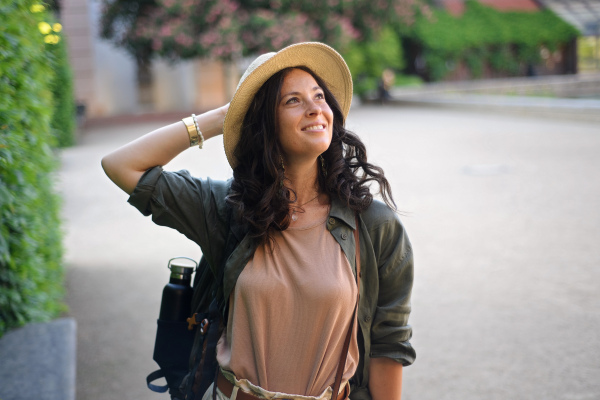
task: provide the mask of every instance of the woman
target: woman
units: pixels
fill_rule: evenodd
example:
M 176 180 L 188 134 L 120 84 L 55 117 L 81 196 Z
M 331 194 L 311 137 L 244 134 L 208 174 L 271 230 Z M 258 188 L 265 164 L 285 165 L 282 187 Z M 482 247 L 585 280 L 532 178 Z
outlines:
M 151 132 L 106 156 L 101 162 L 109 178 L 132 197 L 128 201 L 158 224 L 175 228 L 198 244 L 215 275 L 224 274 L 221 290 L 228 303 L 227 323 L 217 347 L 217 359 L 221 370 L 217 393 L 219 398 L 312 399 L 346 398 L 350 386 L 352 399 L 401 399 L 402 366 L 411 364 L 416 356 L 409 342 L 412 330 L 407 324 L 413 275 L 412 249 L 394 210 L 390 187 L 381 169 L 367 162 L 365 147 L 358 137 L 343 128 L 352 98 L 351 74 L 340 54 L 322 43 L 302 43 L 258 57 L 246 70 L 230 104 Z M 186 171 L 166 172 L 160 168 L 188 147 L 222 134 L 228 160 L 233 169 L 233 180 L 222 182 L 193 178 Z M 387 205 L 372 199 L 368 182 L 377 181 Z M 356 281 L 356 248 L 353 233 L 356 227 L 360 244 L 360 287 Z M 340 391 L 332 396 L 338 363 L 342 367 Z M 351 332 L 348 350 L 343 350 L 346 333 Z M 232 250 L 228 237 L 239 238 Z M 203 398 L 210 398 L 211 388 Z

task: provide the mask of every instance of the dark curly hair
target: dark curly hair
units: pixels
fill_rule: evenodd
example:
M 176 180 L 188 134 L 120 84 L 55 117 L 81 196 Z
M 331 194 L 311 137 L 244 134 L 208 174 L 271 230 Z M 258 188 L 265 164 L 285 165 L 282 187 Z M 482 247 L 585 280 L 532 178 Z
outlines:
M 285 76 L 293 69 L 297 68 L 310 73 L 324 92 L 326 101 L 333 112 L 333 132 L 330 147 L 322 154 L 328 174 L 318 173 L 318 183 L 321 190 L 332 198 L 337 197 L 355 212 L 360 212 L 368 208 L 373 198 L 368 185 L 373 181 L 378 183 L 383 199 L 390 208 L 396 210 L 390 186 L 381 168 L 367 162 L 367 155 L 365 146 L 357 135 L 345 129 L 344 117 L 338 102 L 323 80 L 306 67 L 300 66 L 281 70 L 269 78 L 258 91 L 245 116 L 242 127 L 241 137 L 234 151 L 238 164 L 233 171 L 233 180 L 230 192 L 226 200 L 237 212 L 237 216 L 242 222 L 247 224 L 251 235 L 261 241 L 269 240 L 271 229 L 286 230 L 290 223 L 289 207 L 296 201 L 296 194 L 281 183 L 286 181 L 280 159 L 282 152 L 277 136 L 276 119 L 276 110 L 280 97 L 280 92 Z

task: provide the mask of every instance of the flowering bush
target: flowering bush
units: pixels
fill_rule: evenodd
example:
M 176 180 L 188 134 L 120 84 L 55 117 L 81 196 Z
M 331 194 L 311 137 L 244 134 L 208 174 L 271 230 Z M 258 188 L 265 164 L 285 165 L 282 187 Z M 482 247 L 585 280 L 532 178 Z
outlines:
M 221 59 L 233 59 L 252 54 L 277 50 L 287 45 L 302 41 L 322 41 L 342 50 L 352 41 L 368 41 L 385 25 L 392 22 L 411 24 L 415 8 L 426 9 L 423 0 L 263 0 L 259 1 L 227 0 L 103 0 L 102 35 L 127 49 L 139 59 L 148 59 L 154 55 L 170 58 L 186 58 L 205 56 Z

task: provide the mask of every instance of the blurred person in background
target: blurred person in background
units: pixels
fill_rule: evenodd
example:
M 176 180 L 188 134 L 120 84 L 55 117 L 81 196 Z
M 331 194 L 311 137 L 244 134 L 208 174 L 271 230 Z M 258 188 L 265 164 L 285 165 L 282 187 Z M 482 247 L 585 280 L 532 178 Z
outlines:
M 387 68 L 382 72 L 382 76 L 379 82 L 378 89 L 379 99 L 382 104 L 390 100 L 391 99 L 390 90 L 393 86 L 395 82 L 395 75 L 392 69 Z
M 403 367 L 412 364 L 416 355 L 409 341 L 413 332 L 408 323 L 413 275 L 412 248 L 397 214 L 391 189 L 382 169 L 368 162 L 364 145 L 358 136 L 344 129 L 352 98 L 352 80 L 344 59 L 333 49 L 321 43 L 301 43 L 258 57 L 246 70 L 230 103 L 220 108 L 192 116 L 149 133 L 103 157 L 102 166 L 111 180 L 130 195 L 129 202 L 158 224 L 174 228 L 198 244 L 213 271 L 223 271 L 222 292 L 227 316 L 217 348 L 218 373 L 215 392 L 211 386 L 203 399 L 267 399 L 323 400 L 328 399 L 400 400 Z M 187 171 L 169 172 L 161 168 L 184 150 L 221 135 L 234 178 L 224 182 L 193 177 Z M 368 183 L 377 182 L 385 203 L 374 199 Z M 232 250 L 227 244 L 229 239 L 237 241 Z M 356 273 L 358 254 L 361 273 Z M 358 233 L 359 249 L 354 243 Z

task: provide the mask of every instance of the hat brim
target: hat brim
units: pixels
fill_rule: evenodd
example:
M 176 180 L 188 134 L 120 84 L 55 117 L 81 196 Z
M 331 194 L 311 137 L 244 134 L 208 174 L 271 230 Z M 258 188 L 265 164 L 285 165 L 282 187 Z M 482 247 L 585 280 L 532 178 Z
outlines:
M 242 124 L 248 109 L 260 87 L 274 74 L 285 68 L 303 66 L 308 68 L 323 80 L 338 102 L 345 119 L 350 109 L 352 98 L 352 82 L 351 75 L 346 63 L 339 53 L 332 48 L 322 43 L 314 42 L 307 42 L 292 45 L 285 48 L 276 53 L 254 69 L 240 82 L 232 100 L 225 118 L 223 128 L 223 138 L 225 151 L 228 161 L 232 168 L 237 167 L 237 160 L 234 155 L 235 148 L 240 139 Z

